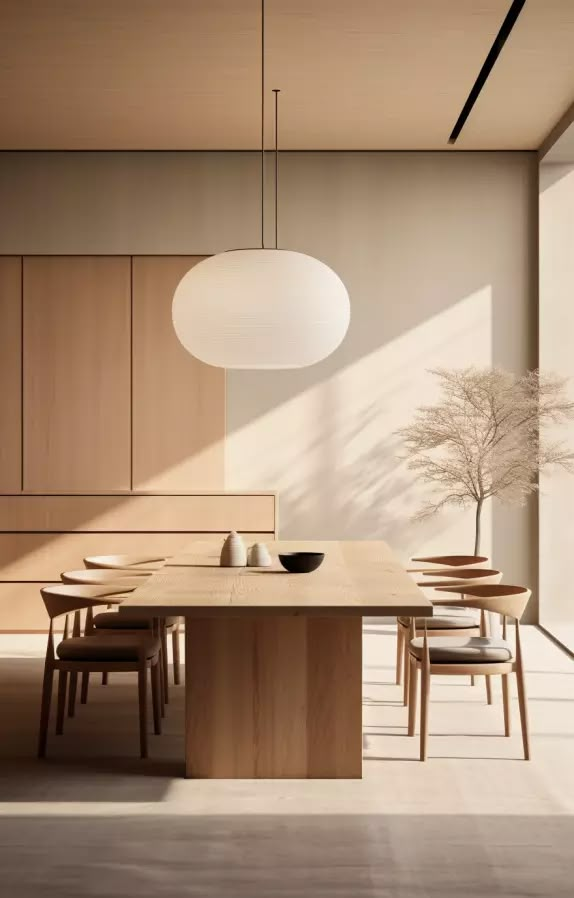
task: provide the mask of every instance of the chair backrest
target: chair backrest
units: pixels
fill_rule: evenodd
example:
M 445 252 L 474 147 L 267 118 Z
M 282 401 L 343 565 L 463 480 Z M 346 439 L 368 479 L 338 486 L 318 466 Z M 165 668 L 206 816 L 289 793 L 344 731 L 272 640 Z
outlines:
M 86 568 L 90 569 L 94 568 L 111 569 L 136 569 L 141 572 L 146 572 L 150 573 L 160 568 L 166 559 L 164 556 L 154 555 L 137 556 L 135 555 L 104 555 L 102 556 L 91 556 L 83 559 Z
M 519 621 L 523 614 L 531 595 L 531 590 L 525 587 L 505 584 L 467 585 L 462 590 L 458 587 L 439 587 L 436 592 L 463 594 L 463 598 L 452 601 L 441 601 L 441 605 L 448 607 L 462 607 L 473 608 L 500 614 L 506 617 Z
M 61 579 L 64 584 L 97 585 L 121 584 L 122 590 L 133 589 L 142 584 L 149 578 L 150 573 L 138 570 L 126 569 L 100 569 L 92 568 L 90 569 L 75 570 L 61 573 Z
M 419 579 L 416 584 L 424 588 L 434 588 L 447 587 L 451 585 L 460 584 L 466 586 L 475 585 L 498 584 L 502 579 L 502 572 L 494 569 L 482 568 L 466 568 L 462 569 L 450 569 L 444 570 L 423 572 L 421 577 L 436 578 L 428 582 Z M 459 589 L 459 593 L 463 591 Z
M 413 557 L 410 562 L 428 564 L 440 567 L 448 567 L 471 568 L 482 567 L 487 565 L 491 562 L 487 556 L 452 554 L 450 555 L 442 555 L 419 557 Z M 422 571 L 411 571 L 413 572 L 423 572 Z
M 88 609 L 96 605 L 119 604 L 126 597 L 130 590 L 126 591 L 116 583 L 107 586 L 87 585 L 59 585 L 43 587 L 40 591 L 51 622 L 57 617 Z

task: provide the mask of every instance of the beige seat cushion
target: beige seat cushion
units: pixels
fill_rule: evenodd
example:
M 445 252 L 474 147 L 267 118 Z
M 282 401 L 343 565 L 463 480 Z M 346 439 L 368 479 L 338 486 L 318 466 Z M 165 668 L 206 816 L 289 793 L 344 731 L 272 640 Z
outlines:
M 112 611 L 98 613 L 94 618 L 94 624 L 97 629 L 113 629 L 146 630 L 150 628 L 152 623 L 152 619 L 147 617 L 141 618 L 127 614 L 122 614 Z M 173 626 L 177 622 L 177 618 L 171 617 L 165 618 L 166 626 Z
M 110 636 L 100 635 L 68 638 L 61 641 L 57 647 L 57 654 L 60 659 L 71 661 L 99 661 L 103 662 L 118 661 L 137 661 L 140 656 L 140 650 L 142 646 L 146 658 L 151 658 L 159 652 L 160 644 L 159 639 L 150 635 L 138 635 Z
M 460 664 L 494 662 L 506 662 L 512 660 L 512 651 L 510 646 L 505 640 L 488 637 L 428 637 L 429 653 L 431 663 L 456 663 Z M 412 653 L 421 661 L 423 656 L 423 636 L 411 640 L 410 647 Z
M 459 614 L 450 615 L 446 613 L 427 618 L 416 618 L 416 629 L 424 629 L 425 621 L 428 630 L 439 629 L 465 629 L 478 627 L 478 621 L 472 617 Z M 410 618 L 400 617 L 398 619 L 401 624 L 408 627 L 410 623 Z

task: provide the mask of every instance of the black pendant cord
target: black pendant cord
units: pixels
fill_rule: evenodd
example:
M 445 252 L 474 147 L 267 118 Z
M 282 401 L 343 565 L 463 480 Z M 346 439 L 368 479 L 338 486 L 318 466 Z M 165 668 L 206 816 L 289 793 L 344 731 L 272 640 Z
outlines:
M 265 106 L 265 0 L 261 0 L 261 249 L 265 248 L 264 216 L 265 190 L 265 129 L 264 124 L 265 120 L 264 116 Z
M 273 93 L 275 94 L 275 137 L 274 141 L 275 145 L 275 223 L 275 249 L 278 249 L 278 95 L 281 89 L 273 89 Z

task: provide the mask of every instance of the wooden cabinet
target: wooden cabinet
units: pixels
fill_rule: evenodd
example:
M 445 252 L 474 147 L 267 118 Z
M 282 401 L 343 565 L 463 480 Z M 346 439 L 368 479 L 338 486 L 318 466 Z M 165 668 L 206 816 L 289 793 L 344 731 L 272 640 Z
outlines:
M 194 539 L 221 542 L 230 529 L 239 529 L 247 543 L 273 540 L 276 535 L 276 498 L 274 494 L 220 494 L 143 495 L 131 494 L 106 495 L 0 496 L 0 631 L 45 631 L 48 622 L 39 591 L 43 583 L 58 581 L 62 572 L 83 567 L 83 558 L 89 555 L 112 554 L 160 554 L 171 555 L 181 553 Z
M 130 489 L 130 257 L 25 257 L 23 261 L 23 339 L 24 489 L 36 491 Z
M 0 256 L 0 573 L 0 630 L 44 630 L 48 623 L 38 591 L 42 583 L 57 581 L 64 570 L 81 567 L 84 556 L 102 554 L 176 553 L 194 537 L 220 540 L 231 528 L 241 532 L 252 542 L 276 537 L 276 497 L 268 493 L 236 494 L 224 492 L 225 371 L 202 364 L 182 348 L 173 331 L 171 310 L 173 294 L 180 279 L 202 256 Z
M 22 261 L 20 257 L 0 257 L 0 491 L 18 491 L 21 487 L 21 294 L 21 269 Z
M 185 351 L 176 337 L 172 322 L 172 301 L 174 292 L 183 275 L 204 257 L 133 257 L 133 488 L 142 490 L 215 489 L 223 487 L 224 472 L 225 400 L 225 371 L 204 364 Z

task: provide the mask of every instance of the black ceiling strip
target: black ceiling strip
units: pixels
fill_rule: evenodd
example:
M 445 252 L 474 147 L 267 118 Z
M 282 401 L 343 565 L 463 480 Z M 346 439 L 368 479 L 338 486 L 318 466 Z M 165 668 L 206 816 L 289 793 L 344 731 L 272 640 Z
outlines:
M 526 0 L 513 0 L 510 8 L 494 41 L 477 78 L 471 90 L 460 114 L 449 138 L 449 143 L 454 144 L 458 137 L 495 64 L 495 63 L 525 4 Z

